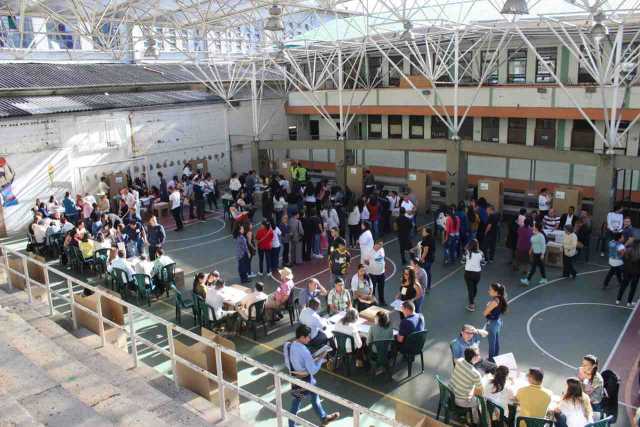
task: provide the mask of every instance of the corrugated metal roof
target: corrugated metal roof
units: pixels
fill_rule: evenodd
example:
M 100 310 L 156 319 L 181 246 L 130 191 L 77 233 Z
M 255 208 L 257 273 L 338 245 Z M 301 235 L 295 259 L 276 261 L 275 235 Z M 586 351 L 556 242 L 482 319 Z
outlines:
M 179 83 L 198 83 L 198 79 L 190 72 L 184 69 L 182 65 L 176 64 L 137 65 L 131 64 L 64 64 L 42 63 L 9 63 L 0 65 L 0 89 L 70 88 L 88 86 L 121 85 L 133 85 Z M 186 66 L 199 76 L 201 75 L 194 66 Z
M 199 102 L 212 103 L 222 102 L 221 98 L 212 95 L 205 92 L 184 90 L 186 91 L 167 91 L 103 94 L 59 96 L 44 96 L 12 97 L 0 98 L 0 118 L 46 114 L 98 110 L 120 108 L 129 108 Z

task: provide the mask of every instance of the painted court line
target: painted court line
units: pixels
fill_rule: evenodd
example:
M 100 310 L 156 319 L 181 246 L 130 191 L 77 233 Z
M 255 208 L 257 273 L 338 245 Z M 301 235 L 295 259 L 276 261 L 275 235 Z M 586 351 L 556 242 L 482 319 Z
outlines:
M 638 302 L 636 304 L 626 322 L 611 351 L 608 357 L 603 366 L 603 369 L 607 369 L 610 362 L 618 348 L 623 338 L 626 333 L 628 328 L 640 305 Z
M 167 239 L 167 243 L 170 243 L 187 241 L 204 238 L 207 237 L 214 235 L 221 231 L 226 227 L 226 223 L 222 219 L 214 217 L 215 218 L 209 218 L 216 221 L 218 221 L 222 224 L 219 228 L 214 231 L 204 234 L 191 237 L 184 238 L 178 239 Z

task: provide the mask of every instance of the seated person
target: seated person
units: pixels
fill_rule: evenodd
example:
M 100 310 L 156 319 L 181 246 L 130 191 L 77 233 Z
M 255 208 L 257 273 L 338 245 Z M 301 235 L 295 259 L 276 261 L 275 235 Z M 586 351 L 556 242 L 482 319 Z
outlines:
M 484 377 L 482 381 L 483 391 L 483 396 L 504 410 L 505 417 L 508 413 L 508 406 L 514 399 L 514 393 L 511 380 L 509 377 L 509 368 L 505 366 L 498 366 L 493 374 L 489 374 Z
M 464 350 L 464 357 L 457 360 L 453 372 L 450 384 L 453 391 L 456 405 L 467 408 L 472 408 L 473 421 L 477 424 L 479 420 L 479 415 L 477 410 L 478 404 L 478 400 L 474 397 L 481 396 L 483 392 L 482 383 L 482 375 L 475 367 L 480 357 L 477 349 L 471 347 Z
M 136 274 L 145 274 L 152 277 L 153 264 L 152 262 L 148 260 L 148 258 L 144 256 L 140 256 L 140 260 L 139 261 L 135 266 L 135 270 Z
M 584 393 L 589 397 L 591 405 L 594 411 L 601 412 L 602 410 L 602 400 L 604 396 L 604 381 L 601 374 L 598 371 L 598 359 L 593 355 L 585 355 L 583 358 L 582 363 L 578 371 L 578 378 L 582 383 Z
M 412 301 L 403 301 L 401 308 L 403 318 L 400 323 L 398 333 L 395 337 L 398 349 L 401 349 L 404 342 L 409 335 L 414 332 L 423 331 L 425 328 L 424 319 L 422 314 L 415 314 L 415 306 Z
M 533 367 L 528 370 L 527 379 L 530 385 L 520 388 L 517 392 L 515 397 L 518 404 L 519 416 L 542 418 L 546 416 L 549 405 L 551 401 L 552 392 L 542 387 L 544 375 L 542 369 Z
M 459 335 L 451 344 L 452 356 L 454 361 L 462 357 L 466 348 L 475 348 L 479 350 L 479 342 L 481 337 L 486 337 L 489 333 L 483 329 L 478 329 L 471 325 L 465 324 L 462 328 Z M 481 358 L 476 368 L 481 369 L 486 372 L 491 372 L 496 366 L 492 363 Z
M 376 301 L 373 295 L 373 285 L 371 280 L 366 271 L 366 268 L 364 264 L 359 264 L 357 272 L 351 279 L 351 291 L 353 295 L 353 299 L 357 305 L 358 311 L 361 311 L 376 303 Z
M 310 300 L 323 296 L 327 296 L 327 291 L 320 283 L 317 279 L 313 278 L 307 283 L 307 287 L 301 290 L 298 299 L 298 303 L 301 310 L 305 308 Z
M 35 221 L 31 224 L 31 229 L 34 239 L 37 244 L 46 244 L 47 227 L 41 217 L 37 216 Z
M 343 279 L 337 278 L 335 281 L 335 288 L 330 291 L 328 295 L 329 314 L 335 314 L 339 312 L 345 311 L 352 306 L 350 292 L 345 288 Z
M 132 281 L 135 271 L 130 262 L 126 258 L 126 252 L 123 250 L 118 250 L 117 257 L 112 260 L 108 266 L 106 270 L 110 273 L 113 269 L 117 269 L 124 270 L 127 274 L 127 279 L 129 282 Z
M 274 322 L 282 318 L 282 316 L 278 312 L 283 309 L 287 302 L 290 294 L 295 286 L 293 280 L 293 272 L 288 268 L 286 267 L 278 271 L 281 277 L 280 284 L 274 293 L 270 295 L 265 305 L 266 313 L 267 318 Z
M 235 329 L 235 323 L 238 313 L 234 311 L 223 310 L 224 300 L 220 292 L 224 287 L 224 281 L 217 279 L 213 286 L 207 290 L 206 297 L 206 303 L 208 306 L 210 311 L 210 315 L 212 319 L 220 320 L 225 319 L 226 329 L 230 331 Z
M 393 327 L 392 329 L 388 313 L 385 311 L 378 311 L 376 314 L 375 324 L 371 325 L 368 332 L 367 341 L 369 345 L 376 341 L 389 340 L 393 340 Z M 376 353 L 376 348 L 372 346 L 371 350 Z
M 67 233 L 73 229 L 74 227 L 73 223 L 67 220 L 67 218 L 63 216 L 60 220 L 61 224 L 61 232 L 63 233 Z
M 346 310 L 345 316 L 334 326 L 334 333 L 341 333 L 352 337 L 355 348 L 352 348 L 351 341 L 347 340 L 345 349 L 347 353 L 356 352 L 356 367 L 362 367 L 365 355 L 365 343 L 359 334 L 358 325 L 359 315 L 357 310 L 353 308 L 350 308 Z
M 164 250 L 161 248 L 157 248 L 156 251 L 157 256 L 153 263 L 153 266 L 151 274 L 152 277 L 156 277 L 159 276 L 163 268 L 168 265 L 176 263 L 170 257 L 164 254 Z
M 566 382 L 567 385 L 565 393 L 555 409 L 555 419 L 557 427 L 582 427 L 593 422 L 593 412 L 588 395 L 583 390 L 582 384 L 578 378 L 569 378 Z
M 89 239 L 89 234 L 85 233 L 82 238 L 80 242 L 78 243 L 83 259 L 87 260 L 92 258 L 95 250 L 94 246 L 93 241 Z
M 241 317 L 245 320 L 247 320 L 249 316 L 249 308 L 255 303 L 260 301 L 267 300 L 268 296 L 263 292 L 264 288 L 264 284 L 261 282 L 256 282 L 253 292 L 244 297 L 236 306 L 237 311 Z M 255 313 L 251 313 L 252 315 Z
M 204 273 L 198 273 L 195 277 L 193 283 L 192 292 L 197 295 L 203 298 L 206 298 L 207 292 L 206 281 L 206 277 Z
M 308 305 L 300 312 L 299 319 L 300 323 L 307 326 L 311 329 L 311 340 L 308 345 L 314 347 L 319 347 L 327 343 L 328 339 L 324 331 L 326 328 L 326 320 L 321 317 L 318 313 L 320 306 L 320 301 L 313 297 L 308 303 Z

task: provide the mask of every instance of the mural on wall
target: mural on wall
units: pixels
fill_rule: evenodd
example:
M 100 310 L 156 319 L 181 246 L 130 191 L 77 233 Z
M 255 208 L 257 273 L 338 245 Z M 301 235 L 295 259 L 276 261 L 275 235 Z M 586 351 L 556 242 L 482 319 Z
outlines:
M 15 173 L 7 161 L 5 157 L 0 157 L 0 194 L 2 206 L 5 208 L 18 204 L 18 201 L 12 190 L 12 186 L 15 177 Z

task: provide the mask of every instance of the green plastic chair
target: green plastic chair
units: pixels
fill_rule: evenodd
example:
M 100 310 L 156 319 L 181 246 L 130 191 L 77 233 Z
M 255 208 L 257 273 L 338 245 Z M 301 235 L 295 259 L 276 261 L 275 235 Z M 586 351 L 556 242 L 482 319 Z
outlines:
M 505 414 L 505 410 L 500 406 L 496 404 L 490 399 L 486 399 L 487 406 L 492 422 L 492 427 L 497 427 L 510 426 L 509 421 Z
M 337 369 L 339 360 L 343 360 L 345 367 L 347 376 L 351 376 L 351 368 L 352 364 L 355 368 L 355 343 L 354 338 L 350 335 L 345 334 L 338 332 L 333 333 L 336 345 L 336 350 L 334 358 L 334 365 Z M 351 351 L 347 351 L 347 342 L 350 341 L 350 345 Z
M 607 417 L 600 420 L 596 422 L 586 424 L 585 427 L 607 427 L 612 424 L 613 420 L 614 417 L 611 415 Z
M 171 264 L 165 265 L 157 276 L 156 281 L 157 286 L 161 287 L 160 294 L 164 289 L 168 298 L 169 294 L 169 289 L 176 285 L 175 280 L 175 272 L 176 264 L 172 262 Z
M 389 380 L 392 378 L 391 365 L 391 356 L 394 344 L 394 340 L 380 340 L 372 342 L 368 346 L 368 359 L 370 363 L 372 371 L 372 376 L 374 376 L 379 368 L 383 368 L 385 371 Z
M 407 363 L 408 373 L 407 377 L 411 377 L 412 371 L 412 366 L 416 356 L 420 355 L 422 373 L 424 370 L 424 362 L 423 349 L 425 344 L 428 331 L 426 330 L 413 332 L 409 335 L 402 344 L 399 349 L 399 352 Z M 394 367 L 395 365 L 395 356 L 394 358 Z
M 102 248 L 96 250 L 93 255 L 94 259 L 94 263 L 96 270 L 101 276 L 107 272 L 107 265 L 108 265 L 110 249 L 108 248 Z
M 253 331 L 254 340 L 257 340 L 257 329 L 260 324 L 263 326 L 265 332 L 265 336 L 269 335 L 268 334 L 268 328 L 266 320 L 265 311 L 264 307 L 265 307 L 266 300 L 260 300 L 262 301 L 257 301 L 248 307 L 248 319 L 245 320 L 245 322 L 249 328 Z
M 176 322 L 181 326 L 181 309 L 192 309 L 194 319 L 194 323 L 197 322 L 196 308 L 194 304 L 194 301 L 189 299 L 185 299 L 181 292 L 177 288 L 175 285 L 171 285 L 171 287 L 175 293 L 175 304 Z
M 515 424 L 516 427 L 553 427 L 554 421 L 546 418 L 528 417 L 521 416 L 517 416 Z
M 226 319 L 217 319 L 215 312 L 208 306 L 205 299 L 198 295 L 195 295 L 196 304 L 198 309 L 200 313 L 199 317 L 200 321 L 200 325 L 208 329 L 213 330 L 222 326 L 226 323 Z
M 455 339 L 451 341 L 449 345 L 452 359 L 452 366 L 455 367 L 456 363 L 456 359 L 454 355 L 454 346 L 457 340 Z
M 151 304 L 151 293 L 154 287 L 153 281 L 150 275 L 144 274 L 133 274 L 133 280 L 137 289 L 136 298 L 139 306 L 141 298 L 143 304 L 146 298 L 148 306 L 152 305 Z
M 472 418 L 471 408 L 465 408 L 458 406 L 455 402 L 454 394 L 451 388 L 437 375 L 435 377 L 439 387 L 439 401 L 436 416 L 437 421 L 442 411 L 444 418 L 444 423 L 448 425 L 452 415 L 455 419 L 464 419 L 464 423 L 468 423 L 468 420 Z
M 128 278 L 128 274 L 125 270 L 117 268 L 112 268 L 112 274 L 114 278 L 115 282 L 115 289 L 119 292 L 121 296 L 125 301 L 129 301 L 129 292 L 132 282 L 130 282 Z
M 77 265 L 80 273 L 84 273 L 85 266 L 92 270 L 95 264 L 95 259 L 93 254 L 90 258 L 84 258 L 79 248 L 75 246 L 71 246 L 73 254 L 77 261 Z
M 482 396 L 476 396 L 478 403 L 479 416 L 479 420 L 478 427 L 492 427 L 491 414 L 488 408 L 487 400 Z

